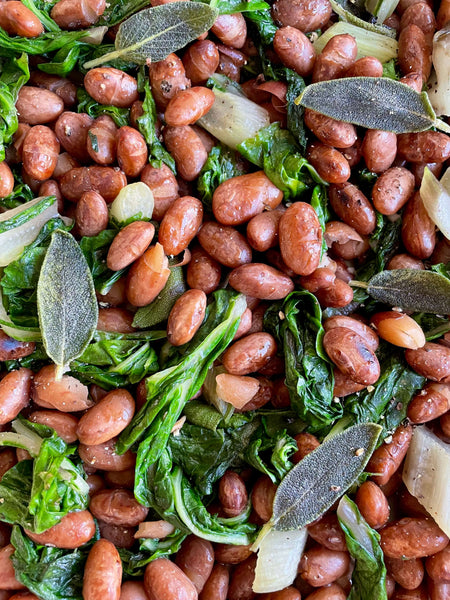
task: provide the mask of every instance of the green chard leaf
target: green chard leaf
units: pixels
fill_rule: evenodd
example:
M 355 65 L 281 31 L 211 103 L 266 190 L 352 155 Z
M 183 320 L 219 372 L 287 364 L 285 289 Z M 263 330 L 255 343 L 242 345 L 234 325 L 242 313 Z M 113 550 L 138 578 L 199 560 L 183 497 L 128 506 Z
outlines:
M 129 125 L 129 119 L 130 109 L 126 108 L 122 108 L 100 104 L 93 99 L 85 90 L 81 88 L 77 90 L 77 97 L 78 103 L 77 112 L 82 113 L 86 113 L 94 119 L 101 115 L 106 115 L 110 116 L 118 127 Z
M 11 140 L 18 126 L 18 119 L 15 105 L 20 88 L 27 82 L 30 76 L 28 65 L 28 57 L 23 53 L 19 58 L 14 57 L 4 60 L 1 66 L 0 85 L 0 161 L 3 161 L 5 157 L 5 147 Z M 0 27 L 0 46 L 3 32 Z M 0 56 L 2 55 L 0 50 Z
M 382 271 L 370 279 L 367 286 L 367 292 L 375 299 L 388 305 L 410 311 L 423 312 L 445 315 L 450 314 L 450 280 L 436 272 L 411 269 L 398 269 Z
M 43 25 L 47 31 L 51 31 L 56 32 L 61 31 L 60 27 L 57 24 L 50 16 L 50 12 L 57 0 L 22 0 L 22 3 L 37 17 Z
M 273 516 L 265 527 L 266 531 L 272 529 L 283 531 L 300 529 L 318 518 L 331 507 L 334 502 L 346 492 L 363 471 L 375 447 L 382 428 L 375 424 L 369 423 L 351 427 L 323 443 L 291 469 L 278 486 L 273 505 Z
M 403 83 L 387 78 L 355 77 L 320 82 L 309 85 L 294 102 L 340 121 L 349 122 L 370 129 L 381 129 L 398 133 L 419 132 L 435 127 L 450 133 L 450 126 L 437 118 L 425 92 L 419 93 Z
M 123 573 L 131 577 L 143 577 L 147 564 L 158 558 L 167 557 L 178 552 L 182 543 L 187 536 L 187 533 L 176 528 L 173 533 L 161 539 L 149 538 L 141 538 L 138 551 L 137 552 L 123 548 L 117 548 L 122 562 Z
M 110 0 L 107 4 L 106 8 L 99 20 L 97 21 L 97 25 L 104 25 L 111 27 L 120 23 L 134 14 L 149 6 L 149 0 Z
M 270 5 L 263 1 L 257 0 L 196 0 L 210 5 L 210 7 L 218 10 L 219 14 L 232 14 L 240 12 L 246 12 L 263 11 L 270 8 Z
M 149 61 L 156 62 L 164 59 L 171 53 L 182 48 L 202 34 L 210 29 L 218 15 L 218 11 L 204 4 L 196 2 L 175 2 L 143 10 L 123 21 L 119 27 L 115 40 L 115 51 L 84 64 L 84 68 L 92 68 L 110 60 L 119 58 L 133 61 L 139 65 L 144 65 Z
M 85 258 L 73 236 L 61 230 L 53 232 L 50 244 L 43 262 L 37 286 L 37 300 L 39 321 L 43 337 L 44 346 L 50 358 L 63 370 L 86 349 L 94 333 L 98 318 L 98 308 L 92 276 Z
M 384 563 L 383 552 L 380 546 L 380 535 L 368 525 L 360 513 L 355 503 L 345 495 L 339 502 L 337 513 L 340 525 L 344 532 L 347 546 L 351 555 L 356 561 L 352 576 L 352 586 L 347 600 L 387 600 L 386 583 L 386 568 Z
M 90 237 L 86 236 L 80 239 L 80 247 L 89 266 L 94 282 L 95 288 L 100 295 L 104 295 L 108 293 L 113 284 L 123 276 L 125 269 L 117 271 L 111 271 L 106 264 L 106 257 L 111 243 L 119 231 L 116 229 L 105 229 L 96 236 Z
M 247 21 L 249 21 L 260 37 L 262 44 L 269 45 L 273 42 L 275 34 L 278 28 L 275 24 L 271 16 L 270 11 L 265 10 L 261 11 L 250 12 L 246 14 Z

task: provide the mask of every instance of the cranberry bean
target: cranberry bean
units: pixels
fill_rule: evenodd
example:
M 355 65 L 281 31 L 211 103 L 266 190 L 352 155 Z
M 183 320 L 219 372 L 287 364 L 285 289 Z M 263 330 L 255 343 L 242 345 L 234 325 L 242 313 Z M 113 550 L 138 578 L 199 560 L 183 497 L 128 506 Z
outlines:
M 334 551 L 345 552 L 347 549 L 345 538 L 342 528 L 340 526 L 336 513 L 328 513 L 308 526 L 308 533 L 312 539 L 327 549 Z
M 421 584 L 424 576 L 424 569 L 422 561 L 418 558 L 414 558 L 409 560 L 405 560 L 402 558 L 392 558 L 386 557 L 385 562 L 389 573 L 399 585 L 408 590 L 414 590 Z
M 149 600 L 197 600 L 198 596 L 195 586 L 179 567 L 166 558 L 158 558 L 148 564 L 145 571 L 144 580 L 144 586 Z
M 118 129 L 112 118 L 107 115 L 103 115 L 98 117 L 88 131 L 87 140 L 87 150 L 89 155 L 97 164 L 104 165 L 109 165 L 115 162 L 117 149 L 117 135 Z
M 56 380 L 56 365 L 49 365 L 42 368 L 38 373 L 34 375 L 33 386 L 31 394 L 35 402 L 44 408 L 55 408 L 63 412 L 76 412 L 92 407 L 92 402 L 88 397 L 88 388 L 74 377 L 68 375 L 64 375 L 60 378 Z
M 347 283 L 340 279 L 336 278 L 330 287 L 324 288 L 317 291 L 316 295 L 322 307 L 340 307 L 347 306 L 353 299 L 353 290 Z
M 68 200 L 73 202 L 77 202 L 85 192 L 95 191 L 101 195 L 107 203 L 111 203 L 116 197 L 121 189 L 127 185 L 127 180 L 125 175 L 120 169 L 116 168 L 100 166 L 92 166 L 88 167 L 73 168 L 62 176 L 60 181 L 61 191 L 64 197 Z
M 117 143 L 117 159 L 119 166 L 128 177 L 137 177 L 146 164 L 148 156 L 147 144 L 142 134 L 137 130 L 127 126 L 123 126 L 118 131 L 116 139 Z
M 186 249 L 197 233 L 201 225 L 203 217 L 203 206 L 199 199 L 189 196 L 185 196 L 175 200 L 166 212 L 163 218 L 159 229 L 158 238 L 164 249 L 166 255 L 177 255 Z
M 252 490 L 251 499 L 253 508 L 256 514 L 264 523 L 269 521 L 272 516 L 273 506 L 273 502 L 277 487 L 270 479 L 268 476 L 261 476 L 255 483 Z
M 63 29 L 78 29 L 87 28 L 96 23 L 105 10 L 106 6 L 105 0 L 89 0 L 88 2 L 81 0 L 59 0 L 53 7 L 50 14 L 53 20 Z
M 197 178 L 207 159 L 207 152 L 200 137 L 191 126 L 185 126 L 181 127 L 166 127 L 163 133 L 166 146 L 168 150 L 172 155 L 176 163 L 177 169 L 182 178 L 187 181 L 192 181 Z
M 222 360 L 224 366 L 228 372 L 234 375 L 245 375 L 256 372 L 265 366 L 276 353 L 276 343 L 273 337 L 269 333 L 262 332 L 251 334 L 235 342 L 227 349 L 223 355 Z
M 287 587 L 282 590 L 275 592 L 263 594 L 261 596 L 261 600 L 301 600 L 301 596 L 299 591 L 295 588 L 291 586 Z
M 376 58 L 372 56 L 367 56 L 361 58 L 357 60 L 347 69 L 345 73 L 345 77 L 358 77 L 362 76 L 371 77 L 381 77 L 383 74 L 383 66 L 381 62 Z
M 231 287 L 244 294 L 257 298 L 268 300 L 274 300 L 281 299 L 285 297 L 294 290 L 294 285 L 291 279 L 275 269 L 262 263 L 250 263 L 236 268 L 231 273 L 229 277 L 229 283 Z
M 64 104 L 61 98 L 54 93 L 48 90 L 31 86 L 23 86 L 20 90 L 17 97 L 16 106 L 19 122 L 26 123 L 30 125 L 36 125 L 48 123 L 57 119 L 64 109 Z
M 244 481 L 238 474 L 232 471 L 226 471 L 219 481 L 219 485 L 218 496 L 223 510 L 228 517 L 235 517 L 242 513 L 246 506 L 247 505 L 248 497 Z
M 93 515 L 104 522 L 113 525 L 133 527 L 145 520 L 149 509 L 141 505 L 135 500 L 133 493 L 129 490 L 119 488 L 111 490 L 102 490 L 96 494 L 91 498 L 90 509 Z
M 394 345 L 406 348 L 415 349 L 423 347 L 426 341 L 425 336 L 420 326 L 412 318 L 405 314 L 394 311 L 386 311 L 375 314 L 371 319 L 372 324 L 378 332 L 379 336 Z
M 114 239 L 108 251 L 106 262 L 109 269 L 114 271 L 118 271 L 128 266 L 144 254 L 153 238 L 155 230 L 153 224 L 143 221 L 135 221 L 121 229 Z
M 333 395 L 340 398 L 345 397 L 361 390 L 364 389 L 365 386 L 354 381 L 339 371 L 336 367 L 334 370 L 334 384 Z
M 44 27 L 36 15 L 20 1 L 13 0 L 0 4 L 0 27 L 5 30 L 8 34 L 29 38 L 33 38 L 38 36 L 44 32 Z
M 224 44 L 238 49 L 243 47 L 247 36 L 247 28 L 245 20 L 241 13 L 233 13 L 235 14 L 221 15 L 216 19 L 210 31 Z
M 78 440 L 77 432 L 78 420 L 74 415 L 57 411 L 43 410 L 39 410 L 31 413 L 28 417 L 30 421 L 44 425 L 55 430 L 58 436 L 62 438 L 67 444 L 71 444 Z
M 344 327 L 352 330 L 364 338 L 369 348 L 374 352 L 377 350 L 379 343 L 378 337 L 374 330 L 363 322 L 357 319 L 348 316 L 340 315 L 336 315 L 325 320 L 324 324 L 324 328 L 326 332 L 338 327 Z
M 400 23 L 400 31 L 412 24 L 417 25 L 424 33 L 428 43 L 431 44 L 433 35 L 436 28 L 436 20 L 432 8 L 425 2 L 419 2 L 408 7 L 402 15 Z
M 211 574 L 205 584 L 199 596 L 199 600 L 226 600 L 228 592 L 229 582 L 229 570 L 223 565 L 216 563 L 213 568 Z
M 347 224 L 351 226 L 361 235 L 369 235 L 373 232 L 376 222 L 375 213 L 369 201 L 359 189 L 353 184 L 348 182 L 338 185 L 331 185 L 329 191 L 329 197 L 331 205 L 338 217 Z
M 385 485 L 399 468 L 402 461 L 405 456 L 411 441 L 412 433 L 412 428 L 409 426 L 399 426 L 389 440 L 385 441 L 380 447 L 376 449 L 368 463 L 367 468 L 367 472 L 373 473 L 371 479 L 377 484 L 381 486 Z
M 450 137 L 443 133 L 435 131 L 425 131 L 416 133 L 402 134 L 398 136 L 398 152 L 400 156 L 409 162 L 418 163 L 441 163 L 446 161 L 450 156 Z
M 365 134 L 361 149 L 367 168 L 371 171 L 377 173 L 382 173 L 391 167 L 397 152 L 397 138 L 396 133 L 379 130 L 367 130 Z
M 331 6 L 328 0 L 310 0 L 308 3 L 301 0 L 277 0 L 274 4 L 272 10 L 273 19 L 283 26 L 290 25 L 305 33 L 323 28 L 330 19 L 332 12 Z
M 422 518 L 411 518 L 407 517 L 389 524 L 380 531 L 381 539 L 380 543 L 385 555 L 392 558 L 404 559 L 421 558 L 419 557 L 429 556 L 442 550 L 447 546 L 449 539 L 442 531 L 432 519 Z
M 444 582 L 437 582 L 429 578 L 427 584 L 428 582 L 428 591 L 430 600 L 450 600 L 450 583 Z
M 105 473 L 105 480 L 108 486 L 112 488 L 123 488 L 132 489 L 134 488 L 135 474 L 135 468 L 131 468 L 123 471 L 113 471 Z M 159 535 L 157 536 L 149 536 L 152 537 L 164 537 Z
M 122 569 L 122 564 L 121 559 L 117 550 L 113 543 L 104 539 L 100 539 L 94 543 L 89 553 L 84 570 L 82 595 L 84 600 L 96 600 L 99 598 L 108 598 L 108 600 L 119 600 L 121 591 Z
M 314 210 L 310 205 L 303 202 L 296 202 L 289 207 L 280 220 L 279 229 L 279 238 L 280 248 L 283 259 L 289 268 L 299 275 L 309 275 L 318 267 L 320 260 L 320 252 L 323 234 L 318 218 Z
M 29 402 L 32 378 L 33 374 L 31 370 L 24 368 L 11 371 L 3 377 L 0 382 L 0 425 L 8 423 L 16 417 Z
M 201 326 L 205 316 L 207 300 L 207 296 L 202 290 L 190 289 L 177 299 L 168 317 L 167 330 L 168 341 L 175 346 L 180 346 L 190 341 Z
M 36 346 L 34 342 L 22 342 L 10 337 L 2 330 L 0 330 L 0 361 L 15 360 L 25 357 L 33 353 Z
M 427 573 L 435 582 L 450 583 L 450 546 L 447 545 L 447 547 L 427 559 L 425 564 Z
M 323 341 L 325 350 L 332 361 L 341 371 L 353 380 L 364 385 L 371 385 L 378 380 L 380 373 L 380 366 L 378 360 L 365 339 L 354 331 L 345 327 L 336 327 L 326 332 Z
M 316 52 L 314 47 L 308 38 L 299 29 L 289 26 L 280 28 L 276 31 L 273 43 L 275 51 L 285 66 L 293 70 L 300 75 L 304 77 L 309 76 L 312 72 L 316 58 Z
M 129 392 L 123 389 L 118 389 L 110 392 L 97 404 L 86 412 L 81 418 L 78 425 L 77 432 L 78 438 L 81 443 L 88 445 L 98 445 L 108 441 L 121 432 L 130 423 L 134 413 L 135 405 L 134 400 Z
M 136 540 L 135 539 L 136 528 L 134 527 L 120 526 L 111 524 L 98 520 L 98 524 L 101 536 L 109 541 L 118 548 L 125 548 L 130 549 L 134 544 Z
M 7 471 L 14 466 L 18 462 L 16 452 L 11 448 L 5 448 L 0 451 L 0 480 Z
M 183 543 L 175 558 L 175 563 L 193 583 L 198 593 L 202 591 L 206 582 L 210 576 L 214 565 L 214 553 L 212 545 L 209 541 L 190 535 Z
M 428 342 L 421 348 L 416 350 L 406 350 L 405 354 L 405 358 L 408 363 L 416 372 L 433 381 L 445 383 L 450 383 L 450 348 L 436 343 Z
M 280 220 L 286 209 L 281 205 L 275 210 L 267 210 L 253 217 L 248 223 L 246 233 L 247 239 L 252 248 L 260 252 L 263 252 L 277 245 L 278 243 L 278 230 Z
M 372 191 L 372 199 L 375 209 L 385 215 L 392 215 L 399 211 L 406 203 L 412 195 L 414 191 L 414 177 L 411 172 L 402 167 L 392 167 L 384 172 L 377 180 Z
M 75 217 L 78 231 L 81 236 L 95 236 L 107 228 L 109 220 L 109 215 L 107 205 L 105 201 L 101 195 L 95 191 L 90 191 L 82 194 L 82 195 L 76 206 L 75 213 Z
M 320 587 L 326 585 L 335 581 L 346 573 L 350 564 L 350 559 L 347 552 L 340 552 L 328 549 L 320 546 L 317 546 L 306 551 L 302 556 L 299 567 L 299 571 L 301 578 L 314 587 Z
M 449 0 L 442 0 L 439 6 L 436 18 L 437 23 L 436 24 L 438 31 L 444 28 L 446 24 L 450 21 L 450 4 Z
M 446 437 L 450 437 L 450 413 L 447 412 L 447 413 L 440 418 L 440 426 L 442 431 Z
M 184 90 L 180 90 L 169 102 L 165 111 L 164 118 L 167 124 L 171 126 L 183 126 L 193 124 L 208 112 L 214 103 L 215 97 L 214 93 L 206 87 L 194 87 Z
M 185 53 L 182 59 L 186 72 L 186 76 L 190 79 L 193 85 L 204 84 L 210 76 L 211 77 L 216 70 L 219 64 L 219 53 L 216 44 L 210 40 L 198 40 L 189 47 Z
M 149 74 L 152 91 L 156 103 L 159 108 L 165 108 L 170 100 L 178 91 L 186 89 L 190 87 L 190 82 L 186 75 L 184 65 L 178 56 L 172 53 L 168 55 L 166 59 L 150 64 L 149 69 Z
M 310 145 L 307 150 L 307 157 L 310 163 L 314 166 L 321 177 L 330 183 L 343 183 L 349 179 L 350 175 L 350 166 L 343 154 L 334 148 L 318 142 Z
M 0 198 L 3 198 L 11 194 L 14 188 L 14 177 L 12 172 L 10 168 L 6 162 L 0 162 Z
M 198 234 L 198 241 L 206 252 L 214 259 L 223 265 L 230 268 L 235 268 L 241 265 L 251 262 L 252 256 L 251 249 L 244 237 L 234 228 L 221 225 L 213 221 L 209 221 L 203 225 Z
M 86 148 L 89 148 L 87 143 L 89 130 L 94 123 L 93 118 L 84 113 L 79 114 L 67 111 L 61 114 L 55 124 L 55 132 L 62 146 L 72 157 L 81 162 L 87 161 Z M 72 168 L 79 165 L 72 165 L 65 168 L 63 172 L 59 172 L 61 169 L 61 165 L 59 165 L 60 169 L 55 170 L 54 176 L 57 178 L 61 177 Z
M 86 510 L 68 513 L 64 516 L 59 523 L 42 533 L 37 534 L 25 529 L 26 535 L 37 544 L 41 545 L 54 546 L 58 548 L 69 549 L 75 549 L 85 544 L 92 538 L 95 533 L 95 522 L 90 512 Z
M 307 596 L 305 600 L 345 600 L 347 597 L 347 595 L 342 588 L 336 582 L 331 584 L 320 588 L 315 591 Z
M 312 81 L 316 82 L 334 79 L 342 77 L 350 66 L 355 62 L 357 55 L 357 46 L 355 38 L 348 34 L 341 34 L 333 37 L 329 40 L 315 61 L 312 77 Z
M 388 263 L 386 268 L 389 270 L 398 269 L 415 269 L 424 270 L 425 268 L 422 261 L 404 253 L 393 256 Z
M 399 79 L 399 81 L 410 87 L 419 93 L 422 91 L 423 83 L 422 74 L 418 72 L 412 72 Z
M 15 547 L 11 544 L 8 544 L 0 549 L 0 590 L 17 590 L 26 587 L 21 582 L 16 579 L 15 572 L 11 558 L 11 557 L 15 551 Z
M 165 213 L 179 195 L 178 192 L 178 184 L 176 179 L 172 172 L 166 165 L 162 164 L 160 168 L 156 168 L 149 164 L 145 166 L 141 173 L 140 178 L 151 190 L 153 194 L 155 203 L 152 218 L 157 221 L 161 221 Z
M 325 231 L 325 240 L 328 248 L 332 250 L 333 255 L 345 260 L 352 260 L 361 257 L 369 248 L 369 243 L 358 234 L 355 229 L 339 221 L 330 221 L 326 224 Z
M 101 470 L 112 471 L 122 471 L 134 467 L 136 458 L 134 454 L 130 451 L 120 455 L 116 453 L 116 439 L 112 439 L 105 443 L 93 446 L 89 446 L 82 444 L 79 445 L 78 450 L 80 457 L 85 464 Z
M 317 448 L 320 444 L 317 438 L 313 435 L 309 433 L 305 432 L 301 432 L 295 436 L 295 440 L 297 444 L 298 450 L 293 454 L 292 459 L 293 462 L 296 463 L 300 462 L 305 456 Z
M 145 306 L 154 300 L 164 287 L 170 274 L 170 270 L 168 266 L 168 261 L 161 244 L 157 243 L 155 246 L 151 246 L 141 257 L 134 262 L 129 272 L 127 280 L 127 290 L 126 290 L 128 301 L 135 306 Z
M 97 325 L 97 330 L 119 333 L 131 333 L 135 331 L 135 328 L 131 325 L 134 317 L 133 313 L 125 309 L 117 308 L 106 308 L 104 309 L 100 308 Z
M 221 277 L 221 269 L 220 264 L 211 257 L 201 248 L 196 248 L 192 250 L 191 260 L 188 265 L 187 270 L 187 283 L 192 288 L 202 290 L 207 294 L 213 291 L 218 287 Z
M 124 582 L 121 587 L 120 600 L 149 600 L 145 590 L 143 582 L 134 580 L 130 580 Z
M 76 105 L 76 99 L 77 89 L 76 85 L 67 79 L 59 76 L 45 73 L 41 71 L 35 71 L 31 73 L 30 82 L 35 86 L 47 89 L 53 92 L 63 100 L 65 107 L 70 107 Z
M 428 594 L 424 586 L 422 585 L 414 590 L 407 590 L 399 586 L 396 587 L 394 595 L 392 596 L 392 600 L 429 600 Z
M 356 495 L 356 503 L 361 513 L 369 525 L 374 529 L 378 529 L 384 526 L 388 520 L 390 510 L 388 502 L 386 497 L 380 488 L 372 481 L 366 481 L 359 488 Z M 416 588 L 420 583 L 420 582 L 415 586 Z
M 338 121 L 307 108 L 304 112 L 304 120 L 305 124 L 320 141 L 325 144 L 337 148 L 348 148 L 354 145 L 357 139 L 357 135 L 355 127 L 351 124 Z
M 252 555 L 237 566 L 231 575 L 228 593 L 228 600 L 253 600 L 256 595 L 252 588 L 255 575 L 256 555 Z
M 137 82 L 135 78 L 118 69 L 110 67 L 100 67 L 89 70 L 84 79 L 84 85 L 89 95 L 101 104 L 110 105 L 118 107 L 130 107 L 134 101 L 138 100 Z
M 412 73 L 421 73 L 423 82 L 427 81 L 431 71 L 431 49 L 427 43 L 427 39 L 423 31 L 416 24 L 411 24 L 401 30 L 398 41 L 398 61 L 401 72 L 405 75 Z

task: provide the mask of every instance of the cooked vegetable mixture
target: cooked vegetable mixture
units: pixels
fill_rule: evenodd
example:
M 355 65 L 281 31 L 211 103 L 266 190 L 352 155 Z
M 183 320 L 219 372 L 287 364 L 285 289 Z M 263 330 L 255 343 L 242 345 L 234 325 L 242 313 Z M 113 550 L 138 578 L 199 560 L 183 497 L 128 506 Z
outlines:
M 450 600 L 450 0 L 309 0 L 0 0 L 0 600 Z

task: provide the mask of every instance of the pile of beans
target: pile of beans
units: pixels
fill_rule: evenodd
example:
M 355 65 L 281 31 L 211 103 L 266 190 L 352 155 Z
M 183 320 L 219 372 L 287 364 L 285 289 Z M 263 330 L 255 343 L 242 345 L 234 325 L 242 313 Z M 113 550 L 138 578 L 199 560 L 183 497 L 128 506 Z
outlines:
M 98 330 L 131 333 L 134 310 L 153 301 L 166 285 L 170 271 L 168 257 L 186 252 L 184 268 L 189 289 L 176 303 L 167 321 L 167 337 L 174 346 L 188 342 L 203 322 L 208 295 L 224 282 L 248 298 L 235 340 L 220 359 L 225 371 L 217 380 L 230 398 L 249 392 L 243 412 L 264 406 L 287 407 L 291 404 L 275 339 L 263 329 L 263 315 L 269 304 L 302 287 L 314 293 L 323 307 L 346 307 L 352 300 L 355 269 L 363 264 L 376 223 L 376 211 L 391 217 L 402 210 L 401 251 L 390 260 L 387 269 L 423 269 L 432 264 L 450 261 L 450 245 L 427 216 L 418 189 L 426 165 L 439 177 L 450 157 L 450 136 L 436 131 L 396 135 L 387 131 L 363 130 L 306 109 L 305 116 L 309 139 L 306 157 L 328 183 L 329 202 L 336 217 L 322 231 L 315 210 L 305 201 L 283 204 L 283 194 L 261 170 L 227 180 L 214 193 L 211 216 L 196 196 L 195 182 L 216 140 L 195 123 L 214 103 L 214 94 L 204 84 L 214 72 L 240 82 L 246 64 L 256 53 L 242 14 L 219 16 L 209 32 L 180 52 L 149 66 L 150 85 L 159 113 L 158 134 L 176 162 L 177 178 L 165 164 L 158 168 L 148 163 L 148 148 L 135 120 L 144 112 L 135 77 L 112 67 L 93 68 L 83 77 L 73 73 L 66 79 L 39 71 L 33 56 L 31 79 L 18 93 L 19 127 L 0 167 L 0 198 L 11 193 L 15 184 L 11 167 L 21 167 L 23 179 L 37 196 L 56 195 L 60 213 L 75 219 L 75 237 L 96 235 L 108 227 L 108 206 L 127 183 L 141 180 L 152 190 L 155 201 L 153 218 L 160 226 L 156 237 L 154 224 L 138 221 L 123 228 L 110 246 L 106 265 L 114 271 L 131 267 L 106 295 L 100 297 Z M 0 374 L 0 425 L 4 431 L 19 413 L 32 421 L 53 427 L 67 443 L 78 442 L 91 493 L 89 510 L 68 514 L 58 525 L 39 535 L 27 532 L 34 542 L 72 549 L 92 539 L 97 518 L 102 538 L 93 545 L 85 568 L 83 592 L 84 600 L 239 600 L 345 600 L 351 587 L 352 562 L 334 508 L 308 527 L 309 539 L 293 585 L 279 592 L 259 595 L 252 591 L 256 556 L 249 547 L 212 544 L 191 534 L 174 557 L 157 559 L 147 566 L 143 581 L 122 581 L 122 568 L 117 548 L 131 548 L 138 537 L 165 537 L 173 527 L 164 521 L 146 522 L 147 512 L 133 497 L 135 455 L 130 450 L 121 456 L 115 453 L 115 441 L 145 401 L 145 385 L 108 392 L 93 384 L 89 388 L 67 374 L 57 381 L 52 364 L 34 373 L 24 368 Z M 450 600 L 450 541 L 416 499 L 408 493 L 401 479 L 402 465 L 415 424 L 428 423 L 443 441 L 450 443 L 450 336 L 426 344 L 422 329 L 407 314 L 394 310 L 375 314 L 369 322 L 362 313 L 329 318 L 325 323 L 324 348 L 335 366 L 335 394 L 339 399 L 375 384 L 381 374 L 376 352 L 380 338 L 404 349 L 407 364 L 429 380 L 408 406 L 408 418 L 374 453 L 366 470 L 375 474 L 359 487 L 355 500 L 366 521 L 380 533 L 387 570 L 387 595 L 394 600 Z M 271 13 L 279 26 L 269 58 L 314 82 L 350 76 L 382 76 L 382 64 L 374 57 L 357 58 L 357 45 L 352 35 L 334 36 L 318 56 L 307 35 L 336 21 L 329 0 L 276 0 Z M 401 0 L 387 24 L 398 31 L 400 80 L 419 92 L 430 75 L 432 34 L 450 21 L 450 1 L 442 0 L 436 15 L 428 1 Z M 251 499 L 253 521 L 261 526 L 270 519 L 276 485 L 250 469 L 239 473 L 228 470 L 218 482 L 218 501 L 210 508 L 223 516 L 238 516 Z M 94 26 L 105 9 L 105 0 L 58 0 L 50 14 L 63 30 Z M 268 109 L 271 119 L 286 126 L 286 83 L 265 81 L 262 75 L 241 83 L 249 98 Z M 37 597 L 16 580 L 11 561 L 10 526 L 0 524 L 0 600 L 31 600 Z M 33 38 L 43 32 L 42 24 L 20 1 L 0 1 L 0 26 L 10 34 Z M 81 85 L 100 104 L 130 108 L 130 124 L 119 128 L 108 114 L 95 118 L 76 112 L 76 92 Z M 15 341 L 0 331 L 0 362 L 31 355 L 35 344 Z M 318 438 L 307 432 L 296 435 L 295 464 L 320 444 Z M 369 198 L 360 190 L 352 173 L 363 167 L 379 175 Z M 26 451 L 7 448 L 0 451 L 0 476 L 27 455 Z M 323 235 L 329 251 L 320 259 Z M 151 0 L 153 6 L 171 1 Z

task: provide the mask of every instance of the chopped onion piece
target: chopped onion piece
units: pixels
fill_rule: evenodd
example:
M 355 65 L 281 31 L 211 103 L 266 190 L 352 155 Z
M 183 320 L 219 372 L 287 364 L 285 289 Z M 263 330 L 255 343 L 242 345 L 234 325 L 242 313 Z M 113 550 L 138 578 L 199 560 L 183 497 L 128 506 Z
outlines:
M 434 71 L 428 82 L 428 96 L 436 115 L 441 116 L 443 115 L 450 116 L 450 110 L 450 22 L 442 29 L 436 32 L 433 38 L 432 60 L 434 68 Z
M 373 56 L 383 63 L 397 56 L 398 50 L 398 42 L 394 39 L 382 34 L 366 30 L 361 27 L 343 21 L 339 21 L 326 30 L 313 44 L 317 52 L 320 53 L 331 38 L 337 35 L 344 34 L 350 34 L 356 39 L 358 51 L 357 56 L 358 59 L 366 56 Z
M 446 238 L 450 240 L 450 194 L 446 188 L 435 176 L 428 167 L 425 167 L 424 173 L 420 189 L 420 194 L 425 208 L 430 218 Z M 448 176 L 445 181 L 448 187 L 450 179 Z
M 163 520 L 157 521 L 149 521 L 140 523 L 137 531 L 134 535 L 135 538 L 144 538 L 161 539 L 166 537 L 171 534 L 175 531 L 175 527 L 167 521 Z
M 450 536 L 450 487 L 449 483 L 450 465 L 450 446 L 442 441 L 425 426 L 415 428 L 406 457 L 403 473 L 403 480 L 409 492 L 423 505 L 446 535 Z
M 80 41 L 94 45 L 100 45 L 102 42 L 105 35 L 108 30 L 108 26 L 97 26 L 99 27 L 94 27 L 88 30 L 87 31 L 86 35 L 82 37 Z
M 216 376 L 216 390 L 217 396 L 237 409 L 242 409 L 255 396 L 259 389 L 260 384 L 257 378 L 245 376 L 238 376 L 227 373 L 221 373 Z
M 217 383 L 216 379 L 217 375 L 225 372 L 225 367 L 213 367 L 209 369 L 202 388 L 203 396 L 207 401 L 210 404 L 216 408 L 217 410 L 224 418 L 226 420 L 233 414 L 234 410 L 233 406 L 221 398 L 219 396 L 217 392 Z
M 298 565 L 300 561 L 306 542 L 308 534 L 306 527 L 299 530 L 285 531 L 279 531 L 272 529 L 261 541 L 259 548 L 255 572 L 255 578 L 253 584 L 253 591 L 257 593 L 268 593 L 281 590 L 292 584 L 297 574 Z
M 137 182 L 125 186 L 121 190 L 110 206 L 110 218 L 114 219 L 119 225 L 123 225 L 133 220 L 150 220 L 152 216 L 154 207 L 154 197 L 150 188 L 144 182 Z
M 449 167 L 441 178 L 440 181 L 441 185 L 445 188 L 446 192 L 450 195 L 450 167 Z
M 260 129 L 264 128 L 270 124 L 270 120 L 268 111 L 257 104 L 244 97 L 228 92 L 223 92 L 216 88 L 213 90 L 216 97 L 215 101 L 211 109 L 197 123 L 222 142 L 228 146 L 234 149 L 245 140 L 254 137 Z

